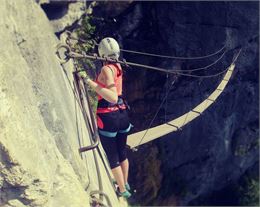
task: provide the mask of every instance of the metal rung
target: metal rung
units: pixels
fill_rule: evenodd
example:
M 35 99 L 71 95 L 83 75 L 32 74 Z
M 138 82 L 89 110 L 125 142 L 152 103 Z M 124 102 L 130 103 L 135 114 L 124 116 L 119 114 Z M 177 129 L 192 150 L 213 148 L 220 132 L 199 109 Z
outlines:
M 216 101 L 208 98 L 205 100 L 208 100 L 213 102 Z
M 176 128 L 178 130 L 183 130 L 179 127 L 174 125 L 167 122 L 166 124 L 170 126 L 172 126 Z
M 223 81 L 227 81 L 228 82 L 230 80 L 224 79 L 223 80 Z
M 93 134 L 92 140 L 95 140 L 94 143 L 89 146 L 82 147 L 78 149 L 79 153 L 82 153 L 86 151 L 92 150 L 98 147 L 99 143 L 99 137 L 96 133 L 94 136 Z
M 222 89 L 218 89 L 218 88 L 215 90 L 222 91 L 224 91 Z
M 201 115 L 202 113 L 194 110 L 190 110 L 193 112 Z

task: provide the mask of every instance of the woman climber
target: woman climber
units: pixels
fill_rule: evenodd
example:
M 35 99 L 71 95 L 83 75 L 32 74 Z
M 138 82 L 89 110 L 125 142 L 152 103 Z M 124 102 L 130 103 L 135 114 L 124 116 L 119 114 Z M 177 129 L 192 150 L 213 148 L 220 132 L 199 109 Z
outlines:
M 127 107 L 122 97 L 122 78 L 123 72 L 119 63 L 104 62 L 100 73 L 95 81 L 91 80 L 87 75 L 85 71 L 78 73 L 84 79 L 87 84 L 95 90 L 98 95 L 97 118 L 98 131 L 102 145 L 106 153 L 114 177 L 119 187 L 118 191 L 118 195 L 127 198 L 131 197 L 130 187 L 127 181 L 128 177 L 129 163 L 127 158 L 126 147 L 127 135 L 131 128 L 131 125 L 128 118 Z M 116 40 L 108 37 L 103 39 L 99 44 L 98 50 L 99 56 L 118 60 L 120 53 L 120 49 Z

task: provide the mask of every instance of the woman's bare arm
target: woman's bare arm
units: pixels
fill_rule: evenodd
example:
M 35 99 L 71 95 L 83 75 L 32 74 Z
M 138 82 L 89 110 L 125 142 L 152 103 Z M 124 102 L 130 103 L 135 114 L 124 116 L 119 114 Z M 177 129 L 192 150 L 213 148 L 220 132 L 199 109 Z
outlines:
M 90 79 L 87 79 L 86 82 L 101 96 L 106 100 L 112 103 L 117 103 L 118 99 L 117 89 L 116 88 L 113 76 L 113 73 L 111 69 L 105 66 L 104 66 L 101 71 L 101 75 L 104 77 L 106 88 L 102 87 L 98 84 Z

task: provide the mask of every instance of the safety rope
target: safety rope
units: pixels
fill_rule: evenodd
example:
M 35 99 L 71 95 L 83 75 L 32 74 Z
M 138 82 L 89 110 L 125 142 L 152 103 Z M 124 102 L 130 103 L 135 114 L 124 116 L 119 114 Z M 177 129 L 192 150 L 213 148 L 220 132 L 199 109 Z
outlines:
M 75 70 L 74 74 L 73 72 L 74 79 L 78 93 L 80 99 L 80 103 L 82 107 L 83 111 L 83 117 L 87 126 L 88 129 L 90 130 L 92 139 L 90 139 L 91 146 L 93 146 L 93 137 L 96 133 L 95 129 L 93 126 L 95 123 L 92 122 L 90 125 L 90 121 L 88 118 L 84 103 L 83 96 L 87 94 L 82 93 L 83 88 L 81 88 L 81 80 L 77 77 L 77 73 L 78 69 L 77 65 L 73 59 L 73 63 Z M 101 177 L 100 170 L 97 158 L 96 149 L 94 149 L 97 147 L 94 147 L 93 149 L 92 147 L 93 158 L 94 156 L 94 161 L 96 169 L 98 181 L 99 191 L 103 191 L 102 179 Z M 102 202 L 103 200 L 103 194 L 99 194 L 100 198 L 99 198 Z M 90 112 L 91 114 L 91 109 L 89 108 L 88 109 Z M 88 97 L 86 97 L 87 99 L 88 101 Z M 87 106 L 89 107 L 89 105 Z M 93 121 L 92 119 L 91 121 Z
M 70 40 L 72 39 L 80 42 L 87 43 L 87 41 L 80 38 L 77 38 L 73 36 L 71 32 L 67 32 L 68 36 L 67 40 L 66 38 L 66 42 L 69 46 L 65 45 L 61 45 L 60 48 L 62 47 L 66 48 L 67 52 L 66 51 L 67 58 L 65 59 L 65 63 L 69 58 L 67 57 L 78 58 L 86 58 L 90 59 L 95 60 L 109 61 L 113 63 L 118 63 L 123 64 L 128 66 L 132 66 L 146 68 L 168 73 L 172 73 L 184 76 L 194 77 L 198 77 L 197 75 L 191 74 L 185 74 L 188 73 L 198 71 L 205 70 L 218 63 L 224 56 L 228 50 L 225 50 L 219 58 L 212 63 L 208 65 L 203 67 L 190 69 L 186 70 L 171 70 L 158 67 L 155 67 L 141 64 L 123 61 L 106 58 L 102 58 L 97 56 L 96 54 L 90 55 L 85 54 L 81 54 L 74 52 L 71 51 L 71 47 Z M 225 44 L 222 48 L 215 52 L 206 56 L 194 57 L 196 59 L 202 59 L 208 57 L 210 57 L 219 53 L 224 50 L 226 48 Z M 225 71 L 221 72 L 223 73 L 218 73 L 211 76 L 205 76 L 205 78 L 215 77 L 224 73 Z M 98 45 L 98 43 L 94 40 L 92 40 L 92 41 L 94 45 Z M 192 57 L 178 57 L 181 58 L 191 58 L 192 60 Z M 124 50 L 123 48 L 122 51 Z
M 87 128 L 90 130 L 92 139 L 90 139 L 91 146 L 83 147 L 79 149 L 79 152 L 83 152 L 88 150 L 92 150 L 94 159 L 94 163 L 95 163 L 98 181 L 99 191 L 93 191 L 90 193 L 92 196 L 97 192 L 99 192 L 99 199 L 96 199 L 99 203 L 103 205 L 103 198 L 105 197 L 106 201 L 107 199 L 108 206 L 112 206 L 108 196 L 103 192 L 103 188 L 101 175 L 99 165 L 97 158 L 96 147 L 98 150 L 99 139 L 97 133 L 97 129 L 95 124 L 93 111 L 90 108 L 90 103 L 89 99 L 88 92 L 86 89 L 84 83 L 82 89 L 81 81 L 83 81 L 79 79 L 77 75 L 77 72 L 79 72 L 78 66 L 73 58 L 73 63 L 75 70 L 75 72 L 73 72 L 74 81 L 74 85 L 78 93 L 79 99 L 77 97 L 75 90 L 73 90 L 75 98 L 78 102 Z M 87 115 L 84 103 L 83 95 L 86 99 L 88 107 L 90 114 L 91 124 L 90 121 Z M 99 156 L 102 157 L 102 156 L 99 150 L 97 151 Z M 67 74 L 62 65 L 62 67 L 67 77 Z M 59 54 L 57 54 L 58 58 L 60 58 Z M 69 80 L 69 83 L 72 89 L 73 89 L 71 85 Z M 83 89 L 83 93 L 82 92 Z
M 100 145 L 97 145 L 93 151 L 93 153 L 97 153 L 101 159 L 101 160 L 103 164 L 111 184 L 115 191 L 117 191 L 116 190 L 113 184 L 113 180 L 109 172 L 108 165 L 107 167 L 108 159 L 106 163 L 103 157 L 103 155 L 100 149 Z M 90 113 L 90 116 L 93 128 L 93 133 L 96 134 L 98 129 L 97 129 L 93 111 L 90 107 L 88 109 Z M 98 181 L 99 179 L 101 183 L 102 182 L 101 177 L 99 166 L 97 160 L 97 155 L 95 154 L 94 156 L 96 167 L 97 165 Z M 88 89 L 87 91 L 84 84 L 84 95 L 86 98 L 88 104 L 86 105 L 90 106 L 90 102 L 89 98 Z M 110 203 L 111 203 L 108 196 L 103 196 L 106 195 L 103 191 L 102 193 L 103 186 L 99 191 L 94 191 L 96 192 L 100 192 L 99 195 L 105 197 L 108 203 Z M 93 142 L 90 144 L 94 145 Z M 99 199 L 95 200 L 98 201 Z M 111 206 L 110 204 L 108 205 Z M 102 202 L 102 199 L 101 200 Z
M 115 192 L 117 190 L 114 185 L 112 176 L 111 175 L 109 171 L 109 168 L 107 164 L 109 163 L 109 162 L 106 156 L 105 155 L 106 161 L 105 160 L 102 151 L 101 153 L 100 145 L 97 145 L 96 149 L 99 156 L 100 157 L 104 167 L 107 175 L 108 175 L 109 180 Z M 98 138 L 98 131 L 95 120 L 93 110 L 89 107 L 90 115 L 93 128 L 95 135 L 96 133 Z M 88 103 L 88 107 L 89 105 L 90 107 L 90 103 L 88 90 L 85 89 L 84 92 L 86 98 Z M 98 139 L 99 141 L 99 138 Z
M 206 66 L 198 68 L 191 69 L 185 70 L 181 70 L 179 71 L 188 72 L 192 72 L 205 70 L 215 65 L 223 58 L 227 51 L 226 49 L 217 60 L 216 60 L 212 63 Z
M 79 56 L 74 53 L 71 53 L 72 57 L 74 55 L 75 58 L 86 58 L 99 60 L 112 62 L 113 63 L 118 63 L 127 65 L 132 66 L 140 67 L 153 70 L 164 72 L 171 74 L 179 75 L 184 76 L 199 78 L 210 78 L 218 76 L 226 72 L 226 69 L 218 73 L 210 75 L 197 75 L 189 74 L 178 72 L 179 71 L 185 72 L 189 72 L 188 70 L 182 71 L 184 70 L 171 70 L 158 67 L 156 67 L 140 64 L 129 62 L 117 60 L 112 59 L 108 58 L 101 58 L 94 55 L 81 55 Z
M 222 48 L 215 52 L 208 55 L 195 57 L 183 57 L 169 56 L 157 55 L 159 54 L 144 53 L 136 51 L 128 50 L 124 49 L 120 49 L 120 51 L 132 53 L 136 54 L 147 55 L 158 57 L 171 58 L 171 59 L 186 60 L 196 60 L 208 58 L 218 54 L 219 53 L 223 51 L 226 47 L 226 45 L 225 44 Z M 207 69 L 218 63 L 224 56 L 226 54 L 227 50 L 225 50 L 219 58 L 212 63 L 206 66 L 200 67 L 201 68 L 196 68 L 185 70 L 176 70 L 174 71 L 185 72 L 193 72 Z M 71 32 L 67 32 L 68 34 L 68 39 L 67 37 L 66 42 L 69 46 L 71 38 L 73 40 L 75 40 L 83 43 L 87 43 L 87 41 L 80 38 L 77 38 L 72 35 Z M 92 40 L 93 44 L 93 45 L 98 46 L 98 43 L 94 40 Z
M 130 53 L 142 55 L 156 57 L 170 59 L 187 60 L 196 60 L 208 58 L 214 56 L 223 51 L 226 47 L 226 45 L 225 45 L 218 50 L 214 52 L 207 55 L 201 56 L 191 57 L 175 56 L 163 55 L 151 53 L 142 52 L 138 51 L 131 50 L 120 48 L 120 51 L 128 53 Z M 67 34 L 68 34 L 68 38 L 71 39 L 76 40 L 83 43 L 87 43 L 87 41 L 81 38 L 76 37 L 72 35 L 72 33 L 68 31 Z M 97 46 L 99 45 L 95 40 L 91 40 L 95 46 Z
M 158 67 L 155 67 L 136 63 L 128 62 L 124 60 L 123 61 L 111 59 L 109 58 L 102 58 L 97 56 L 97 54 L 87 55 L 88 54 L 81 55 L 83 54 L 75 53 L 71 52 L 71 48 L 68 45 L 60 44 L 57 46 L 57 50 L 58 50 L 63 47 L 68 51 L 65 52 L 67 56 L 63 59 L 58 56 L 59 59 L 62 64 L 67 62 L 70 58 L 87 58 L 93 60 L 109 61 L 112 63 L 118 63 L 122 64 L 126 66 L 132 66 L 144 68 L 163 72 L 185 76 L 197 78 L 209 78 L 218 76 L 226 72 L 226 70 L 224 70 L 219 73 L 213 74 L 214 75 L 200 76 L 192 74 L 186 74 L 186 72 L 191 72 L 198 71 L 196 68 L 191 71 L 189 70 L 170 70 Z M 243 44 L 244 45 L 240 44 L 231 49 L 225 50 L 224 54 L 225 53 L 229 51 L 235 50 L 239 48 L 244 47 L 259 37 L 259 35 L 254 35 Z M 73 37 L 69 31 L 68 34 L 68 38 L 83 42 L 83 43 L 87 43 L 87 41 L 82 39 Z M 204 56 L 200 56 L 202 57 L 206 57 L 212 55 L 214 55 L 223 50 L 226 48 L 224 45 L 222 50 L 222 48 L 214 53 Z M 94 40 L 92 40 L 94 45 L 98 45 L 98 43 Z M 208 66 L 205 67 L 199 68 L 198 67 L 199 70 L 203 70 L 204 68 L 208 68 Z
M 85 54 L 81 54 L 74 52 L 73 53 L 67 45 L 59 45 L 58 49 L 63 48 L 67 49 L 67 52 L 65 52 L 67 58 L 60 61 L 64 63 L 66 62 L 70 59 L 69 58 L 85 58 L 93 60 L 97 60 L 106 61 L 113 63 L 119 63 L 126 66 L 132 66 L 144 68 L 158 71 L 165 72 L 171 74 L 179 75 L 184 76 L 198 78 L 212 78 L 220 75 L 226 72 L 227 69 L 224 70 L 220 72 L 210 75 L 200 75 L 188 74 L 184 72 L 191 72 L 188 70 L 175 70 L 177 69 L 171 70 L 163 68 L 145 65 L 136 63 L 118 60 L 113 59 L 109 58 L 105 58 L 99 57 L 95 54 L 91 55 Z M 201 70 L 205 68 L 206 67 L 198 69 Z M 228 50 L 231 51 L 231 50 L 232 49 Z M 181 71 L 183 72 L 178 72 Z
M 78 92 L 78 94 L 80 102 L 81 109 L 84 120 L 86 124 L 87 129 L 89 129 L 91 133 L 91 141 L 95 141 L 89 146 L 80 147 L 79 150 L 80 153 L 96 148 L 99 144 L 99 138 L 97 134 L 97 129 L 96 131 L 93 115 L 91 111 L 90 111 L 90 103 L 87 95 L 86 97 L 85 95 L 87 92 L 84 85 L 83 80 L 80 79 L 77 74 L 77 69 L 73 74 L 75 87 Z M 83 107 L 87 104 L 88 108 L 88 112 L 89 110 L 90 112 L 90 115 L 91 121 L 89 120 L 85 107 Z M 74 64 L 74 67 L 77 68 L 76 64 Z M 85 101 L 87 102 L 85 105 L 84 103 Z M 85 100 L 84 99 L 85 97 Z
M 103 155 L 100 149 L 99 145 L 98 144 L 96 148 L 99 156 L 100 157 L 103 164 L 105 168 L 107 174 L 113 188 L 114 188 L 115 192 L 116 190 L 113 184 L 113 180 L 109 172 L 109 167 L 107 166 L 108 160 L 107 158 L 105 163 L 105 158 L 104 160 Z M 98 131 L 95 120 L 93 110 L 89 107 L 88 110 L 89 108 L 91 120 L 93 128 L 95 135 L 96 133 L 98 138 Z M 85 96 L 87 100 L 88 106 L 91 106 L 90 105 L 90 103 L 88 90 L 85 89 L 84 92 Z M 99 141 L 99 138 L 98 139 Z
M 194 57 L 188 57 L 174 56 L 162 55 L 150 53 L 136 51 L 124 49 L 120 49 L 120 51 L 128 53 L 130 53 L 142 55 L 155 57 L 171 59 L 186 60 L 195 60 L 208 58 L 213 56 L 216 55 L 222 51 L 226 48 L 226 45 L 224 45 L 224 46 L 220 48 L 220 49 L 213 53 L 207 55 Z

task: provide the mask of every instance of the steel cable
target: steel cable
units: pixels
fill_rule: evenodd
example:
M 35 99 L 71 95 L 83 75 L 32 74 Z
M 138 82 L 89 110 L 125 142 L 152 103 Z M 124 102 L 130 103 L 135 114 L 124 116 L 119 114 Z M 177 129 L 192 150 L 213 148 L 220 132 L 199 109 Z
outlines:
M 228 70 L 228 68 L 220 72 L 210 75 L 198 75 L 183 73 L 186 71 L 180 70 L 170 70 L 158 67 L 150 66 L 136 63 L 123 61 L 119 60 L 112 59 L 108 58 L 103 58 L 96 56 L 98 55 L 93 55 L 81 54 L 73 52 L 68 52 L 70 53 L 66 54 L 73 58 L 86 58 L 94 60 L 98 60 L 107 61 L 114 63 L 119 63 L 123 65 L 139 67 L 154 70 L 164 72 L 171 74 L 179 75 L 184 76 L 192 77 L 197 78 L 210 78 L 218 76 L 224 73 Z M 186 72 L 188 72 L 187 69 Z
M 171 59 L 186 60 L 194 60 L 203 59 L 214 56 L 215 55 L 221 52 L 222 51 L 226 48 L 226 45 L 224 45 L 224 46 L 215 52 L 207 55 L 194 57 L 184 57 L 174 56 L 162 55 L 150 53 L 136 51 L 124 49 L 120 49 L 120 51 L 128 53 L 130 53 L 142 55 L 155 57 Z

